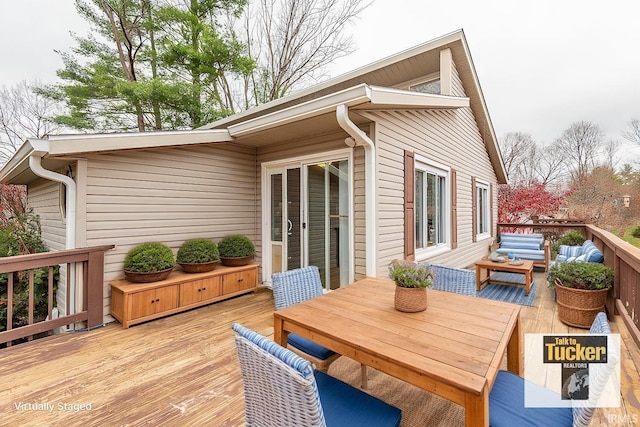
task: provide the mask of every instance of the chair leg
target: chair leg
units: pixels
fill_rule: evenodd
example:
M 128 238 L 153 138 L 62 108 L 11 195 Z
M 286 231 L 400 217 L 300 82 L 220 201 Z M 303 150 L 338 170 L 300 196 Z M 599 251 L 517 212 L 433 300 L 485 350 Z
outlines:
M 368 386 L 367 367 L 366 365 L 362 364 L 361 365 L 361 387 L 363 390 L 367 390 Z

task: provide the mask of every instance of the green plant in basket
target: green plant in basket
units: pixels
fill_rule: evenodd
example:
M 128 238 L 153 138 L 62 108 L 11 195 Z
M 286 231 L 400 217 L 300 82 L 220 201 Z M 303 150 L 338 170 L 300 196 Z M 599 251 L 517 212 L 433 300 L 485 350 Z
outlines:
M 434 282 L 434 275 L 430 268 L 424 265 L 422 265 L 412 262 L 400 260 L 394 260 L 389 265 L 389 277 L 395 282 L 397 286 L 407 288 L 424 288 L 431 287 Z
M 218 249 L 220 257 L 226 257 L 230 258 L 237 257 L 247 257 L 255 255 L 255 247 L 249 238 L 243 235 L 228 235 L 218 242 Z
M 196 238 L 184 242 L 177 252 L 177 263 L 206 263 L 219 260 L 219 253 L 217 244 L 211 240 L 203 238 Z
M 593 290 L 606 289 L 613 286 L 614 278 L 614 274 L 613 270 L 603 264 L 588 262 L 573 261 L 554 264 L 550 270 L 550 278 L 549 283 L 551 287 L 557 284 L 569 288 L 588 290 Z
M 175 263 L 175 259 L 172 250 L 167 246 L 158 242 L 148 242 L 139 245 L 130 250 L 125 257 L 124 264 L 124 270 L 134 272 L 141 273 L 156 272 L 166 270 L 174 267 Z

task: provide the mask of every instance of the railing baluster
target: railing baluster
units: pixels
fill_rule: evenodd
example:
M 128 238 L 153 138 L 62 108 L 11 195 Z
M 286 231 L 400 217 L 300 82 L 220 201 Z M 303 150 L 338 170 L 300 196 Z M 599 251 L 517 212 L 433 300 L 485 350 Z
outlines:
M 7 301 L 7 326 L 6 330 L 8 331 L 12 329 L 13 317 L 13 301 L 14 291 L 13 287 L 14 281 L 14 272 L 8 272 Z M 11 346 L 12 342 L 8 341 L 6 346 Z
M 53 292 L 54 266 L 49 266 L 48 273 L 48 317 L 51 321 L 52 318 L 53 302 L 54 297 Z
M 34 319 L 34 269 L 30 269 L 28 274 L 29 280 L 29 286 L 28 307 L 28 324 L 32 326 Z M 28 341 L 31 341 L 34 336 L 29 334 Z

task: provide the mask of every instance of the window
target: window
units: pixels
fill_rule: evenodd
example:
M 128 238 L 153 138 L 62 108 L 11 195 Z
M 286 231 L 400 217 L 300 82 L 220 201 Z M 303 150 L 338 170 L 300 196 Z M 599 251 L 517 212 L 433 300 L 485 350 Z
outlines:
M 476 187 L 475 189 L 477 205 L 476 214 L 476 222 L 477 226 L 476 231 L 477 236 L 478 235 L 490 234 L 490 198 L 489 185 L 482 182 L 476 181 Z
M 416 160 L 415 165 L 415 247 L 417 253 L 439 247 L 447 246 L 450 224 L 448 215 L 450 211 L 449 190 L 449 173 L 447 169 L 430 164 L 422 160 Z

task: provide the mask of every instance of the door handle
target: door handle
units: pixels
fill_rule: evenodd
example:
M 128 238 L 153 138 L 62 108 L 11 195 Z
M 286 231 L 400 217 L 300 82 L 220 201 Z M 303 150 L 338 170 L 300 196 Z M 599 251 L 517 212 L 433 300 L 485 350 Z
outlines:
M 292 229 L 293 225 L 291 220 L 289 219 L 287 219 L 288 227 L 287 231 L 290 232 Z

